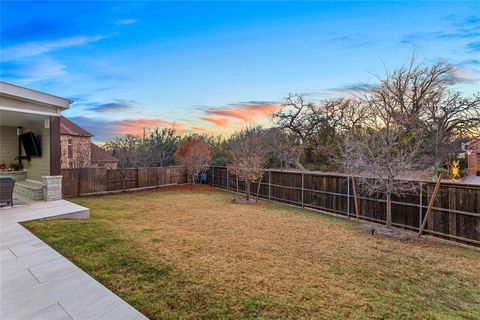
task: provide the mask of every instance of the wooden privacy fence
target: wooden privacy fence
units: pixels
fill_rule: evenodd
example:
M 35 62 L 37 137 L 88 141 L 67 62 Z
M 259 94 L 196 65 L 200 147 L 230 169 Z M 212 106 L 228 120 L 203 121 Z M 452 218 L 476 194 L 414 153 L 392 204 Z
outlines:
M 264 175 L 260 182 L 259 197 L 279 201 L 303 207 L 318 209 L 350 217 L 355 217 L 355 211 L 351 177 L 339 174 L 330 174 L 273 170 L 266 170 Z M 435 199 L 432 213 L 423 232 L 439 237 L 480 246 L 480 186 L 444 182 L 441 186 Z M 392 225 L 419 231 L 435 186 L 435 182 L 418 181 L 418 191 L 406 194 L 392 196 Z M 358 178 L 355 180 L 361 219 L 382 223 L 386 222 L 386 202 L 384 194 L 365 194 Z M 209 171 L 209 181 L 213 186 L 239 192 L 245 192 L 245 182 L 239 180 L 225 167 L 211 167 Z M 258 183 L 251 183 L 251 192 L 255 195 L 257 191 Z
M 78 194 L 95 194 L 115 191 L 158 186 L 173 184 L 186 183 L 187 179 L 185 167 L 181 166 L 170 166 L 168 167 L 134 168 L 115 169 L 97 168 L 62 169 L 61 174 L 63 175 L 62 186 L 62 191 L 64 195 L 77 195 L 77 188 L 81 189 Z M 79 179 L 82 182 L 78 183 Z

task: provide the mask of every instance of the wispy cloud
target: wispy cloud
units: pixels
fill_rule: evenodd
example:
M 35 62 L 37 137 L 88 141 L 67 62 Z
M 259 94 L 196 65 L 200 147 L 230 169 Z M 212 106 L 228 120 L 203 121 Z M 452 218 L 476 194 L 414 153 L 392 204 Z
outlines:
M 122 136 L 127 134 L 131 134 L 139 136 L 143 136 L 144 130 L 149 130 L 157 127 L 166 128 L 174 128 L 181 133 L 184 129 L 184 124 L 173 121 L 157 118 L 141 118 L 135 119 L 113 120 L 107 120 L 91 118 L 89 117 L 79 116 L 77 117 L 68 117 L 73 121 L 88 131 L 95 135 L 97 141 L 104 141 L 117 136 Z
M 347 94 L 358 93 L 365 92 L 373 88 L 374 86 L 373 84 L 363 83 L 353 83 L 351 84 L 347 84 L 343 86 L 336 87 L 330 88 L 327 89 L 327 92 L 331 92 Z
M 469 52 L 476 52 L 480 51 L 480 41 L 473 41 L 475 42 L 471 42 L 467 44 L 467 48 L 471 51 Z
M 117 134 L 122 135 L 130 133 L 130 134 L 139 135 L 143 134 L 144 129 L 152 129 L 157 127 L 168 128 L 174 128 L 179 131 L 181 131 L 184 129 L 184 125 L 176 122 L 163 119 L 155 118 L 140 118 L 138 119 L 127 119 L 118 121 L 114 121 L 110 122 L 111 128 L 111 132 Z
M 128 25 L 136 23 L 138 21 L 135 19 L 122 19 L 115 21 L 115 24 L 120 25 Z
M 218 126 L 226 127 L 229 123 L 229 119 L 224 117 L 218 117 L 206 116 L 204 117 L 200 117 L 200 119 L 205 121 L 210 122 Z
M 191 129 L 195 131 L 202 132 L 206 132 L 207 130 L 207 128 L 198 126 L 192 126 Z
M 84 45 L 98 41 L 105 37 L 99 35 L 97 36 L 81 36 L 45 41 L 33 41 L 7 47 L 1 50 L 0 56 L 3 61 L 9 61 L 32 57 L 51 52 L 56 50 Z
M 268 101 L 249 101 L 247 102 L 243 102 L 232 104 L 227 105 L 223 107 L 218 108 L 212 107 L 207 108 L 203 111 L 209 116 L 209 121 L 218 125 L 222 125 L 225 120 L 220 119 L 227 118 L 232 118 L 246 122 L 254 121 L 262 118 L 266 118 L 271 117 L 272 113 L 276 111 L 280 108 L 280 103 L 276 102 Z M 215 118 L 211 116 L 217 116 Z M 217 121 L 218 123 L 213 122 Z
M 408 34 L 404 36 L 401 42 L 405 44 L 414 44 L 421 41 L 442 40 L 452 40 L 473 39 L 477 39 L 480 35 L 480 17 L 474 16 L 465 17 L 453 16 L 447 16 L 446 20 L 451 21 L 451 27 L 446 30 L 439 30 L 428 32 L 421 32 Z
M 91 102 L 87 108 L 87 110 L 95 112 L 124 112 L 131 111 L 137 108 L 139 104 L 136 101 L 132 100 L 126 100 L 116 99 L 115 102 L 106 103 L 102 104 L 92 104 Z
M 33 61 L 23 61 L 19 63 L 4 63 L 1 70 L 1 74 L 2 78 L 23 84 L 27 84 L 33 82 L 47 80 L 58 77 L 66 73 L 66 66 L 52 58 L 43 58 Z
M 463 67 L 464 66 L 480 66 L 480 59 L 465 59 L 467 60 L 463 60 L 458 63 L 457 62 L 457 66 Z
M 368 45 L 372 44 L 372 41 L 368 41 L 364 40 L 368 37 L 359 33 L 356 33 L 352 34 L 345 34 L 336 36 L 329 39 L 324 42 L 327 44 L 337 44 L 345 48 L 360 47 L 368 46 Z
M 450 85 L 461 84 L 472 84 L 478 82 L 479 80 L 478 76 L 472 71 L 468 69 L 458 67 L 448 74 L 447 80 Z

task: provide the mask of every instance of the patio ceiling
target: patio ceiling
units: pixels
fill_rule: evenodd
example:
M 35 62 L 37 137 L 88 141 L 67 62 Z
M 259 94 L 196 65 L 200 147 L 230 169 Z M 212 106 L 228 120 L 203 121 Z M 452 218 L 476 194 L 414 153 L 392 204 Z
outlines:
M 49 119 L 49 116 L 45 115 L 36 114 L 30 113 L 17 112 L 8 110 L 0 110 L 0 126 L 12 126 L 16 127 L 21 126 L 26 126 L 30 124 L 37 123 L 45 119 Z

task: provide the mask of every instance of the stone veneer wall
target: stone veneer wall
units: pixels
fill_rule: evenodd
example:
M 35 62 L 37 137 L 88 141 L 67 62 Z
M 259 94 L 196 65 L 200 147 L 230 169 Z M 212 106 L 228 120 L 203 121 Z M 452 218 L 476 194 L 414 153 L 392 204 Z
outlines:
M 62 197 L 62 176 L 42 176 L 43 188 L 43 199 L 46 201 L 60 200 Z

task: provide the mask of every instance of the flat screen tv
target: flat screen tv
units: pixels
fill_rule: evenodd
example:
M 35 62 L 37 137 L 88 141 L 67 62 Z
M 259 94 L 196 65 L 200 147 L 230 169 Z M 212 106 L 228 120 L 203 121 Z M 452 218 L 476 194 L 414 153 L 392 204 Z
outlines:
M 24 149 L 26 156 L 41 156 L 41 150 L 40 145 L 34 134 L 35 133 L 29 132 L 20 135 L 20 140 Z

